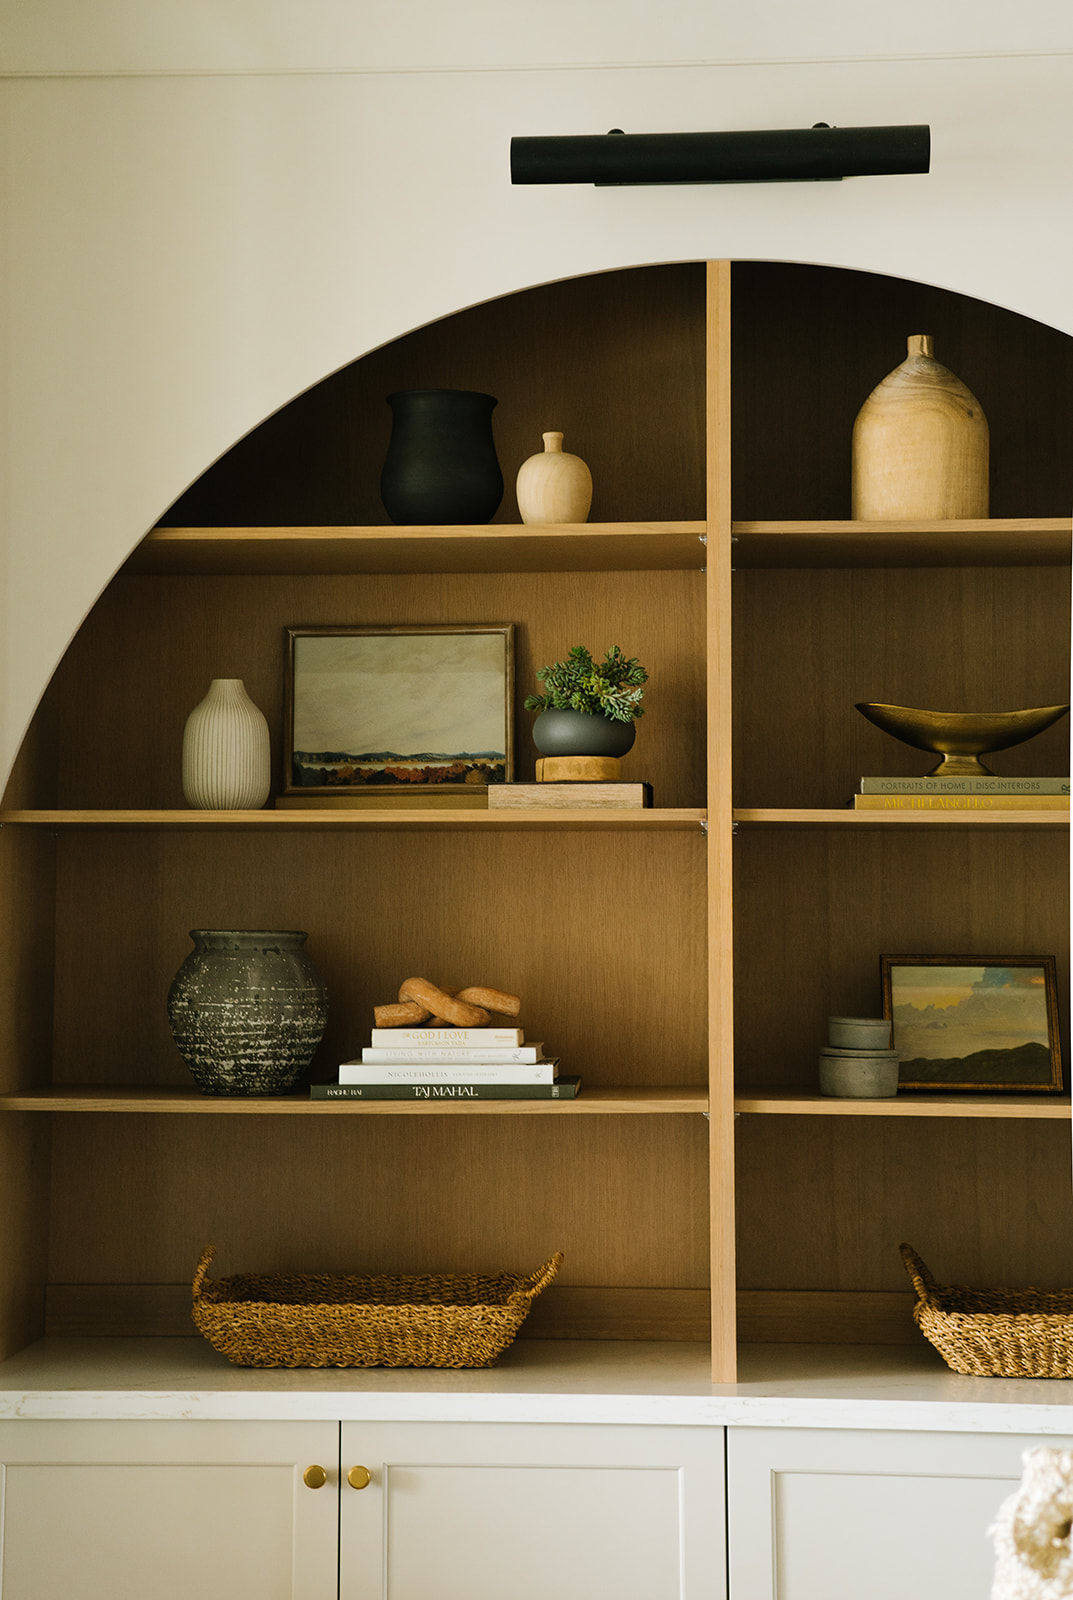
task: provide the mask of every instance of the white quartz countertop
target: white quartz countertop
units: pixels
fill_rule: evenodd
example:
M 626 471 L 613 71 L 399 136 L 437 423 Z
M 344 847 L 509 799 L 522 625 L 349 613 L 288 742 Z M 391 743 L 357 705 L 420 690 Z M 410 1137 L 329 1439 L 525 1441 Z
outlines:
M 712 1385 L 706 1344 L 516 1340 L 494 1368 L 474 1370 L 392 1369 L 247 1369 L 234 1366 L 198 1337 L 138 1339 L 42 1339 L 0 1365 L 0 1419 L 151 1419 L 517 1422 L 847 1428 L 1065 1435 L 1073 1446 L 1073 1380 L 977 1379 L 952 1373 L 930 1347 L 768 1345 L 743 1347 L 736 1385 Z

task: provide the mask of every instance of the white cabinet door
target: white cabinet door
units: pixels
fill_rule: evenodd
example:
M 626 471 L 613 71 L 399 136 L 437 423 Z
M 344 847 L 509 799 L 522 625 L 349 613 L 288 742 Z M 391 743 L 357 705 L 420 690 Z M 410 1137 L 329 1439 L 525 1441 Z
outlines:
M 0 1422 L 2 1491 L 0 1600 L 215 1600 L 337 1600 L 338 1425 L 334 1423 L 116 1422 Z M 311 1464 L 325 1467 L 328 1477 L 322 1489 L 307 1488 L 302 1475 Z
M 341 1600 L 602 1600 L 723 1600 L 725 1596 L 723 1430 L 718 1428 L 478 1424 L 353 1424 L 343 1424 L 341 1511 Z M 348 1471 L 357 1465 L 370 1470 L 369 1486 L 356 1491 L 347 1484 Z
M 994 1549 L 988 1532 L 998 1507 L 1020 1482 L 1023 1452 L 1044 1442 L 1068 1449 L 1069 1440 L 996 1435 L 734 1428 L 728 1431 L 727 1469 L 730 1600 L 906 1600 L 988 1600 L 994 1572 Z

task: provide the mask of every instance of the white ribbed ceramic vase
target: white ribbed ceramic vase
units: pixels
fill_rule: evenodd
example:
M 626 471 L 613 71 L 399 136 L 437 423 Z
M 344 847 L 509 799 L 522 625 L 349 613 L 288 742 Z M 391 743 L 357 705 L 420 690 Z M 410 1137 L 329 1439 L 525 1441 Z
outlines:
M 182 784 L 187 803 L 194 808 L 220 810 L 258 809 L 264 805 L 271 790 L 271 760 L 269 730 L 265 717 L 249 697 L 241 679 L 213 679 L 206 696 L 191 712 L 185 725 L 182 756 Z

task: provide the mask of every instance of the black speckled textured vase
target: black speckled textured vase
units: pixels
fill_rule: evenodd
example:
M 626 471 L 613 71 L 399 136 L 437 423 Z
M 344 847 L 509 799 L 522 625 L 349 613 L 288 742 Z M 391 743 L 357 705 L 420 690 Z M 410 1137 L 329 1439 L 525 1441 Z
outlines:
M 505 488 L 493 441 L 491 417 L 497 398 L 479 392 L 439 389 L 396 392 L 386 397 L 393 414 L 392 433 L 380 480 L 381 500 L 394 524 L 439 525 L 482 524 L 488 522 L 498 509 Z
M 325 1029 L 328 1009 L 326 985 L 303 948 L 308 934 L 296 931 L 196 930 L 189 932 L 195 946 L 177 971 L 168 993 L 168 1017 L 175 1043 L 199 1087 L 207 1094 L 237 1096 L 282 1094 L 293 1087 L 308 1066 Z

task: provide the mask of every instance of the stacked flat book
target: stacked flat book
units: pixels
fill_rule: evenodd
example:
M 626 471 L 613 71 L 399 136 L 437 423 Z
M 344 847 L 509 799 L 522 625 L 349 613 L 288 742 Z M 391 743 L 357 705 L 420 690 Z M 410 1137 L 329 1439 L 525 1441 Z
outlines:
M 418 1027 L 410 1028 L 372 1028 L 370 1045 L 362 1049 L 361 1059 L 341 1063 L 338 1083 L 311 1086 L 312 1099 L 410 1100 L 415 1101 L 447 1100 L 460 1101 L 507 1099 L 542 1100 L 573 1099 L 579 1091 L 580 1078 L 559 1075 L 559 1059 L 545 1055 L 543 1043 L 525 1044 L 523 1030 L 509 1027 Z
M 956 778 L 938 776 L 911 778 L 891 777 L 865 777 L 861 779 L 861 792 L 854 796 L 854 809 L 900 811 L 955 811 L 978 812 L 1009 810 L 1042 811 L 1068 811 L 1070 806 L 1070 782 L 1068 777 L 998 777 L 990 775 L 975 775 Z

